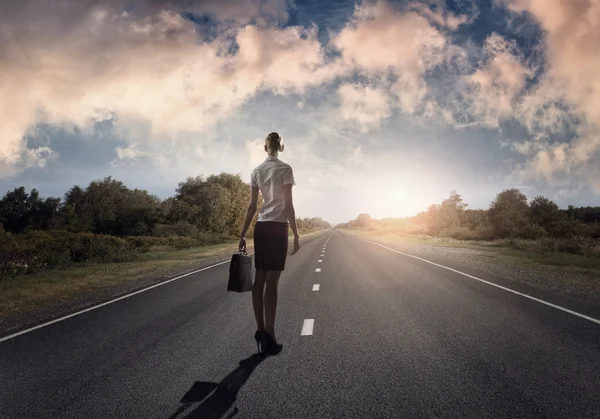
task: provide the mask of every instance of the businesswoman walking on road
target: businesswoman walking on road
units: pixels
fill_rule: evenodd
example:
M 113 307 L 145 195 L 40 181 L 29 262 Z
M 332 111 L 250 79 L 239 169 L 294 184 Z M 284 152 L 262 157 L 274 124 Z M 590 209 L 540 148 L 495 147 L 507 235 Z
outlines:
M 278 158 L 279 153 L 285 149 L 277 132 L 272 132 L 266 137 L 264 149 L 269 154 L 265 161 L 253 170 L 251 176 L 251 198 L 240 240 L 240 249 L 246 247 L 246 233 L 256 212 L 259 190 L 263 197 L 263 202 L 254 231 L 254 245 L 256 274 L 252 291 L 252 298 L 257 328 L 254 337 L 260 352 L 278 354 L 284 346 L 276 342 L 274 325 L 277 305 L 278 283 L 281 274 L 285 267 L 288 248 L 288 229 L 290 225 L 294 235 L 294 248 L 291 255 L 296 254 L 300 248 L 295 212 L 292 197 L 292 187 L 295 183 L 292 167 Z

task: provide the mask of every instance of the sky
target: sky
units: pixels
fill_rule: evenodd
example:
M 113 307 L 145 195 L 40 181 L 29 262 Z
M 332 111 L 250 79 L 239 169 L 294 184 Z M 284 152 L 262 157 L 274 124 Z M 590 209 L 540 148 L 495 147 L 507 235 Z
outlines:
M 248 183 L 252 169 L 266 158 L 262 145 L 268 132 L 277 131 L 286 146 L 280 158 L 293 166 L 296 182 L 294 197 L 297 217 L 320 217 L 332 223 L 345 222 L 364 212 L 376 218 L 414 215 L 458 190 L 471 208 L 486 208 L 500 190 L 517 187 L 530 199 L 541 193 L 561 205 L 600 205 L 600 2 L 596 0 L 431 0 L 423 1 L 219 0 L 25 0 L 0 4 L 0 192 L 18 187 L 37 188 L 42 196 L 61 196 L 73 185 L 86 186 L 90 181 L 110 176 L 163 198 L 172 197 L 178 184 L 189 177 L 225 172 L 239 174 Z

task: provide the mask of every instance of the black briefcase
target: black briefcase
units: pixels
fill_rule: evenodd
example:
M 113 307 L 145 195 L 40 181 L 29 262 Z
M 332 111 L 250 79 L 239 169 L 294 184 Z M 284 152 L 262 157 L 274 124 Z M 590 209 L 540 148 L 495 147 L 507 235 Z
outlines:
M 252 258 L 244 252 L 240 252 L 232 256 L 229 269 L 229 279 L 227 289 L 227 291 L 240 292 L 246 292 L 251 290 L 253 282 L 252 273 Z

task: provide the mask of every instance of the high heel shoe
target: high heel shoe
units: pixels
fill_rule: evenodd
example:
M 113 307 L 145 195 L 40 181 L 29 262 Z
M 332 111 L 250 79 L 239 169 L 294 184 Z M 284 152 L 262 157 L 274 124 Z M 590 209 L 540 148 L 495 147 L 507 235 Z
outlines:
M 267 347 L 265 338 L 266 332 L 261 331 L 257 330 L 254 335 L 254 339 L 256 340 L 257 346 L 257 350 L 259 354 L 264 354 L 266 351 Z
M 283 348 L 282 344 L 277 343 L 271 334 L 265 331 L 264 335 L 266 346 L 266 351 L 271 353 L 275 355 L 279 353 L 280 353 Z

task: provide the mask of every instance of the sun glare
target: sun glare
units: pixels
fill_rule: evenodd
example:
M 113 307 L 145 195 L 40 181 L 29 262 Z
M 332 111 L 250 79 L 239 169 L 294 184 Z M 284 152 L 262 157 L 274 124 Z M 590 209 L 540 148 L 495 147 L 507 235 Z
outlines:
M 408 189 L 402 185 L 395 185 L 388 188 L 386 193 L 386 197 L 391 204 L 395 205 L 405 203 L 409 197 Z

